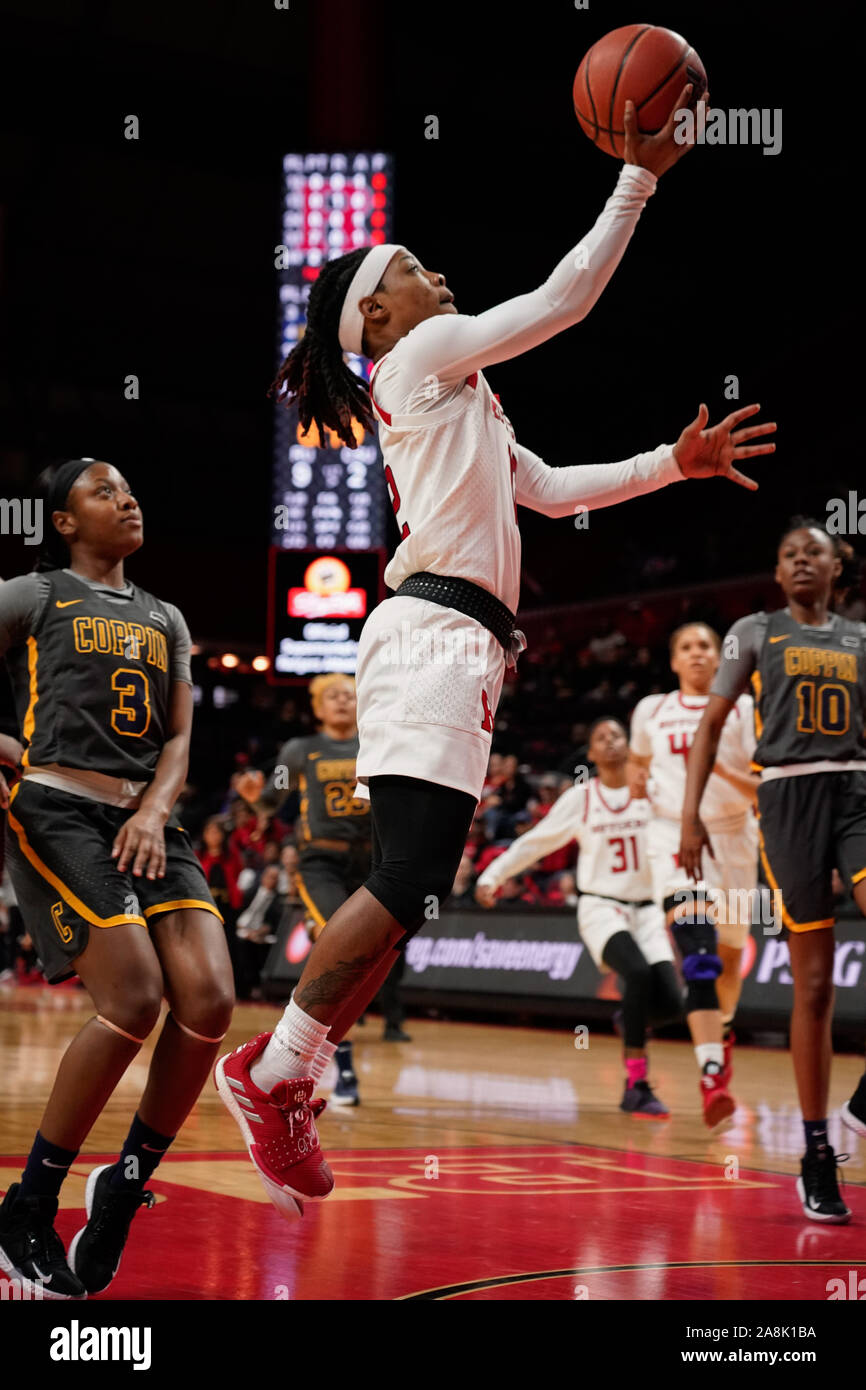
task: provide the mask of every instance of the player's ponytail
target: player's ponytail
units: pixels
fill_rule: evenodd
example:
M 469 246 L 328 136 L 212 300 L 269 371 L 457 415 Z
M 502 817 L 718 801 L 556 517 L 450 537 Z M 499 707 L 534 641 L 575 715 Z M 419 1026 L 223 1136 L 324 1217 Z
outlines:
M 36 572 L 44 572 L 68 567 L 71 560 L 70 552 L 67 544 L 54 525 L 52 518 L 54 511 L 66 509 L 69 493 L 76 479 L 95 461 L 91 458 L 83 458 L 50 465 L 42 471 L 36 481 L 36 488 L 43 505 L 46 521 L 43 531 L 43 539 L 33 567 Z
M 369 431 L 375 427 L 367 384 L 347 366 L 338 336 L 340 318 L 346 293 L 360 263 L 370 248 L 361 248 L 325 264 L 313 286 L 309 297 L 305 332 L 283 363 L 268 393 L 284 404 L 296 399 L 300 423 L 305 432 L 314 421 L 322 436 L 325 428 L 333 430 L 347 447 L 354 449 L 361 442 L 351 430 L 354 417 Z

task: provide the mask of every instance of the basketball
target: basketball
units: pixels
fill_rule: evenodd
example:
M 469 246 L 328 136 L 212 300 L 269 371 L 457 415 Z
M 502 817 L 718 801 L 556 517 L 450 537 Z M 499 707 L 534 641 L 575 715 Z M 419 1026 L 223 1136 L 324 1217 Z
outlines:
M 583 57 L 576 74 L 573 88 L 574 108 L 580 126 L 598 148 L 619 159 L 624 156 L 624 114 L 626 100 L 631 99 L 635 105 L 639 130 L 644 133 L 655 133 L 663 126 L 682 87 L 689 81 L 694 85 L 688 106 L 694 108 L 707 89 L 706 72 L 699 56 L 682 36 L 667 28 L 636 24 L 613 29 L 595 43 Z

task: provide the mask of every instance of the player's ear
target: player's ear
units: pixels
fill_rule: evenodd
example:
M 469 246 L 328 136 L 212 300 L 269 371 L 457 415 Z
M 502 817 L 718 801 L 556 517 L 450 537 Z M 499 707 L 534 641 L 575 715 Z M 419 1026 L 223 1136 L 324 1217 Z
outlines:
M 76 528 L 74 519 L 70 513 L 66 511 L 56 511 L 52 513 L 52 522 L 58 532 L 67 540 L 74 536 Z

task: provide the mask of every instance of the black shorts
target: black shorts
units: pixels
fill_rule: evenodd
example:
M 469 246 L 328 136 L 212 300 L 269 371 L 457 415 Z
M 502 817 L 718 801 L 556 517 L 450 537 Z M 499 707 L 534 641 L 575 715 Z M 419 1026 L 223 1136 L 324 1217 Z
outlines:
M 107 928 L 123 924 L 147 925 L 155 916 L 181 908 L 202 908 L 222 920 L 186 832 L 180 826 L 165 829 L 166 859 L 165 877 L 153 880 L 119 871 L 110 853 L 120 826 L 134 813 L 25 779 L 14 788 L 7 818 L 6 860 L 26 929 L 33 940 L 46 979 L 54 982 L 74 974 L 72 962 L 86 948 L 90 927 Z
M 321 928 L 354 892 L 363 885 L 370 873 L 370 845 L 351 845 L 346 851 L 319 849 L 302 850 L 295 882 L 300 897 L 311 919 Z
M 849 887 L 866 878 L 866 772 L 820 772 L 763 781 L 758 790 L 758 805 L 761 859 L 769 887 L 780 892 L 783 925 L 798 933 L 833 926 L 835 918 L 832 871 L 835 866 Z

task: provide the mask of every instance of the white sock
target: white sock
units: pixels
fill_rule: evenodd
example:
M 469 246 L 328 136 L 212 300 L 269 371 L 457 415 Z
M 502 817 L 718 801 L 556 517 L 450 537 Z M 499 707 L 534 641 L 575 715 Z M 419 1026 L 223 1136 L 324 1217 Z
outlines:
M 707 1043 L 694 1046 L 699 1068 L 702 1072 L 708 1062 L 716 1062 L 721 1069 L 724 1065 L 724 1049 L 721 1043 Z
M 297 1006 L 292 997 L 261 1056 L 251 1066 L 250 1073 L 253 1083 L 265 1092 L 270 1092 L 279 1081 L 312 1076 L 311 1067 L 329 1031 L 329 1025 L 320 1024 Z
M 308 1075 L 312 1076 L 318 1084 L 327 1066 L 337 1049 L 337 1045 L 326 1041 L 320 1045 L 319 1051 L 310 1066 Z

